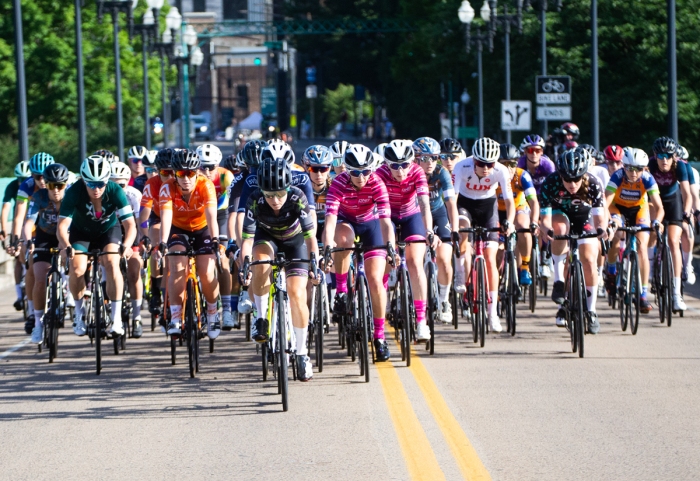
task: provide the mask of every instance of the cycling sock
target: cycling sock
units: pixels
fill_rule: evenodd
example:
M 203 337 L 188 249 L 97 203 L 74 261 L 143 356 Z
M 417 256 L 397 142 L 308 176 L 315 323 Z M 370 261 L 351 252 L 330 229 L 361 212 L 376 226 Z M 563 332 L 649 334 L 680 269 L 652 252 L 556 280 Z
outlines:
M 688 268 L 692 266 L 692 262 L 693 258 L 692 253 L 686 252 L 684 251 L 683 253 L 685 257 L 685 267 Z
M 449 290 L 450 285 L 444 285 L 438 284 L 438 291 L 439 301 L 441 304 L 445 302 L 447 302 L 447 298 Z
M 385 338 L 384 329 L 385 318 L 373 318 L 374 328 L 374 339 L 383 339 Z
M 223 311 L 228 311 L 230 312 L 232 308 L 232 304 L 231 302 L 232 296 L 230 295 L 226 296 L 222 295 L 221 298 Z
M 75 300 L 75 305 L 74 312 L 75 320 L 80 320 L 82 319 L 83 311 L 83 299 L 81 298 Z
M 497 313 L 497 309 L 498 291 L 490 291 L 489 294 L 488 310 L 489 318 L 496 318 L 498 317 Z
M 648 285 L 643 285 L 642 288 L 641 297 L 642 299 L 646 299 L 648 294 Z
M 681 277 L 674 277 L 674 295 L 680 297 L 681 295 Z
M 386 292 L 387 290 L 388 292 L 388 286 L 390 274 L 386 273 L 383 275 L 383 286 Z
M 33 315 L 34 309 L 34 304 L 32 300 L 29 300 L 27 301 L 28 305 L 28 313 Z
M 602 277 L 604 266 L 600 265 L 602 266 L 598 266 L 598 274 L 599 280 Z
M 261 296 L 254 295 L 254 300 L 257 311 L 257 317 L 265 319 L 267 314 L 268 302 L 269 296 L 269 292 Z
M 22 295 L 22 288 L 21 284 L 16 284 L 15 286 L 17 298 L 18 300 L 22 300 L 23 296 Z
M 417 324 L 421 324 L 426 322 L 426 300 L 414 300 L 414 306 L 416 313 L 416 320 Z
M 530 256 L 522 256 L 522 260 L 521 267 L 522 270 L 528 270 L 530 260 Z
M 607 273 L 611 275 L 616 275 L 617 273 L 617 266 L 614 262 L 613 264 L 608 264 L 607 269 Z
M 208 302 L 207 303 L 207 314 L 208 316 L 212 316 L 218 313 L 218 306 L 217 302 L 212 303 Z
M 464 282 L 465 275 L 466 259 L 467 259 L 466 254 L 462 254 L 458 259 L 458 261 L 456 264 L 456 274 L 458 274 Z
M 42 320 L 45 311 L 43 310 L 36 310 L 34 311 L 35 319 L 35 327 L 39 327 L 42 323 L 43 319 Z
M 595 312 L 596 310 L 597 290 L 597 286 L 586 286 L 587 296 L 587 307 L 589 312 Z
M 294 327 L 294 332 L 296 339 L 296 351 L 297 355 L 307 355 L 308 351 L 307 344 L 307 340 L 308 328 L 300 328 Z
M 111 318 L 114 325 L 121 323 L 121 316 L 122 300 L 115 300 L 111 302 Z
M 182 305 L 175 305 L 171 304 L 170 307 L 171 316 L 171 320 L 174 324 L 174 322 L 180 323 L 181 322 L 182 314 Z
M 348 274 L 347 272 L 343 274 L 340 274 L 336 273 L 336 287 L 337 293 L 347 293 L 347 278 Z
M 131 301 L 133 313 L 133 319 L 135 320 L 140 318 L 141 316 L 141 310 L 142 302 L 141 298 L 136 300 Z
M 554 282 L 560 281 L 564 281 L 564 274 L 566 254 L 554 255 L 553 253 L 552 257 L 554 264 Z
M 230 303 L 229 310 L 233 312 L 237 312 L 238 310 L 238 306 L 239 296 L 234 295 L 230 295 Z M 222 297 L 222 304 L 224 304 L 224 311 L 225 309 L 225 305 L 223 299 L 223 295 Z

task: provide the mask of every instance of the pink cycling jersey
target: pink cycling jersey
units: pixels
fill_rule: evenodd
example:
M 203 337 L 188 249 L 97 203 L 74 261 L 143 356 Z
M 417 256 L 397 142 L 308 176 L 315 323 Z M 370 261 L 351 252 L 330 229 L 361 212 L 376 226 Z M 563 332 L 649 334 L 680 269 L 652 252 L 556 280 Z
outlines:
M 386 164 L 378 169 L 376 173 L 386 186 L 388 193 L 391 212 L 391 217 L 399 220 L 421 212 L 417 200 L 417 196 L 429 196 L 429 187 L 423 169 L 414 163 L 410 163 L 406 179 L 400 182 L 394 179 L 390 169 Z
M 343 218 L 351 222 L 362 223 L 381 218 L 390 218 L 389 196 L 385 185 L 375 173 L 371 174 L 366 185 L 359 190 L 354 186 L 348 173 L 344 172 L 334 178 L 329 188 L 326 199 L 326 215 L 335 215 Z

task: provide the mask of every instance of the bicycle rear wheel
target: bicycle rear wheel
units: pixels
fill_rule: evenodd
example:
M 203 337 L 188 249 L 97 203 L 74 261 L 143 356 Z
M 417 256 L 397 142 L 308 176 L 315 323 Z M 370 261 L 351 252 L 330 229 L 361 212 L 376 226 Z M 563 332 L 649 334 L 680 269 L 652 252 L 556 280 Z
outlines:
M 410 324 L 411 320 L 409 300 L 408 274 L 406 269 L 400 267 L 399 272 L 399 282 L 401 286 L 400 295 L 399 299 L 397 299 L 397 303 L 400 303 L 401 309 L 400 319 L 396 320 L 400 323 L 401 329 L 400 336 L 402 355 L 402 360 L 406 360 L 406 365 L 410 367 L 410 349 L 411 335 Z
M 616 278 L 616 289 L 619 299 L 618 299 L 621 327 L 623 332 L 626 331 L 629 323 L 630 313 L 628 284 L 627 279 L 629 279 L 629 273 L 624 271 L 622 262 L 618 262 L 618 274 Z
M 284 295 L 282 291 L 277 291 L 276 297 L 277 307 L 277 348 L 278 364 L 279 368 L 278 375 L 279 390 L 282 398 L 283 411 L 288 411 L 288 369 L 287 346 L 287 338 L 284 302 Z
M 358 283 L 358 290 L 356 293 L 358 299 L 359 313 L 358 325 L 360 332 L 359 340 L 360 346 L 359 355 L 365 382 L 369 382 L 370 378 L 369 365 L 369 350 L 368 329 L 369 319 L 368 314 L 371 315 L 371 312 L 368 313 L 369 299 L 369 292 L 366 279 L 363 276 Z
M 324 343 L 324 339 L 326 319 L 327 315 L 326 306 L 327 292 L 325 284 L 321 284 L 317 287 L 318 291 L 316 300 L 315 327 L 316 331 L 315 336 L 315 343 L 316 365 L 319 373 L 323 371 Z
M 194 285 L 192 279 L 188 279 L 186 289 L 185 329 L 187 340 L 189 367 L 189 373 L 191 378 L 195 377 L 196 368 L 195 351 L 195 344 L 197 336 L 196 329 L 195 308 L 194 303 L 197 302 L 195 295 Z
M 630 330 L 633 335 L 636 335 L 639 323 L 640 307 L 640 296 L 641 292 L 640 275 L 637 256 L 636 252 L 630 252 L 629 265 L 630 265 L 629 272 L 629 282 L 630 318 Z
M 531 258 L 529 268 L 531 276 L 532 282 L 528 288 L 529 300 L 529 308 L 533 314 L 535 311 L 537 300 L 537 283 L 539 279 L 539 255 L 538 242 L 537 238 L 533 236 L 533 247 L 531 251 Z
M 455 329 L 457 329 L 462 308 L 462 304 L 460 301 L 459 295 L 456 291 L 455 286 L 456 260 L 456 256 L 453 252 L 452 259 L 452 270 L 453 274 L 450 292 L 450 302 L 452 310 L 453 324 Z
M 668 327 L 670 327 L 672 323 L 672 305 L 673 287 L 672 263 L 670 250 L 667 244 L 665 244 L 663 250 L 663 258 L 662 278 L 665 313 L 661 319 L 661 323 L 666 322 Z
M 437 282 L 437 273 L 435 264 L 431 261 L 429 261 L 427 271 L 428 293 L 426 319 L 429 329 L 431 337 L 426 347 L 428 348 L 430 355 L 434 355 L 435 333 L 435 322 L 439 315 L 440 311 L 438 299 L 439 296 Z
M 510 266 L 510 272 L 508 282 L 506 285 L 506 301 L 507 307 L 506 312 L 509 318 L 508 320 L 509 330 L 512 337 L 516 334 L 517 316 L 517 310 L 516 310 L 519 288 L 517 274 L 517 264 L 514 256 L 511 252 L 511 258 L 508 265 Z
M 478 331 L 478 335 L 480 347 L 484 347 L 485 341 L 486 320 L 488 305 L 488 295 L 485 288 L 486 283 L 484 259 L 478 257 L 475 261 L 477 276 L 477 297 L 476 306 L 477 312 L 472 314 L 477 318 L 476 322 Z
M 577 260 L 574 265 L 573 289 L 575 294 L 572 305 L 574 316 L 574 320 L 576 324 L 576 341 L 578 350 L 578 354 L 580 358 L 584 357 L 585 318 L 586 293 L 581 262 Z
M 46 339 L 49 352 L 49 364 L 57 357 L 58 337 L 58 332 L 60 320 L 59 316 L 61 312 L 60 298 L 59 294 L 61 287 L 59 274 L 54 272 L 50 275 L 49 284 L 50 288 L 49 303 L 47 311 L 47 315 L 44 322 L 46 330 Z

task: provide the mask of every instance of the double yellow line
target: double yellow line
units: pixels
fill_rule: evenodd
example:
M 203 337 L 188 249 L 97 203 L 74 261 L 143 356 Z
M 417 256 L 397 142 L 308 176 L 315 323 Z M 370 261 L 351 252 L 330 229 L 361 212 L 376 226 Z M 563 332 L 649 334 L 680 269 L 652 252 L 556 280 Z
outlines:
M 444 480 L 445 476 L 435 456 L 434 451 L 416 414 L 395 368 L 391 362 L 376 364 L 388 408 L 410 476 L 412 480 Z M 441 431 L 464 478 L 470 480 L 491 480 L 490 476 L 467 437 L 449 408 L 438 388 L 419 357 L 412 350 L 410 371 L 413 375 L 436 422 Z M 388 324 L 384 332 L 390 332 Z

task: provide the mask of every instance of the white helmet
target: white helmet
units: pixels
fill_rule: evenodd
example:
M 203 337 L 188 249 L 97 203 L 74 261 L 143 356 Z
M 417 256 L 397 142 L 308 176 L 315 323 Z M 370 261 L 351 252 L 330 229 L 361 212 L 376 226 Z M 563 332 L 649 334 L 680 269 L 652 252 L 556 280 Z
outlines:
M 374 153 L 366 146 L 359 144 L 349 144 L 345 151 L 344 160 L 346 167 L 350 170 L 364 170 L 366 169 L 375 170 L 379 164 L 375 159 Z
M 197 147 L 196 152 L 200 159 L 200 167 L 215 167 L 219 165 L 222 159 L 222 154 L 219 148 L 212 144 L 203 144 Z
M 132 146 L 129 150 L 127 155 L 128 159 L 143 159 L 143 157 L 147 155 L 148 151 L 145 146 Z
M 491 138 L 483 137 L 476 141 L 472 148 L 472 154 L 475 160 L 481 161 L 487 163 L 494 163 L 498 161 L 500 156 L 500 144 Z
M 83 161 L 80 170 L 80 174 L 84 181 L 89 182 L 106 182 L 109 180 L 111 173 L 111 164 L 100 155 L 91 155 Z
M 347 149 L 351 145 L 346 141 L 336 141 L 331 145 L 330 150 L 332 154 L 334 159 L 341 158 L 343 157 Z
M 622 159 L 623 165 L 629 166 L 640 167 L 647 167 L 649 162 L 649 158 L 645 151 L 641 149 L 630 147 L 625 147 L 623 150 L 623 157 Z
M 384 159 L 388 162 L 394 163 L 407 162 L 412 162 L 416 156 L 413 147 L 413 142 L 409 140 L 394 139 L 385 147 L 384 154 Z
M 144 166 L 148 166 L 150 167 L 155 165 L 155 159 L 157 155 L 158 151 L 156 150 L 149 150 L 144 159 L 143 160 Z
M 121 162 L 111 164 L 111 171 L 110 180 L 129 180 L 131 176 L 131 171 L 129 167 L 125 164 Z
M 288 166 L 295 162 L 295 155 L 288 143 L 278 139 L 275 139 L 268 144 L 262 151 L 260 155 L 260 162 L 268 158 L 273 159 L 277 159 L 284 158 Z
M 387 143 L 381 143 L 377 145 L 373 151 L 374 153 L 378 154 L 383 158 L 386 146 L 389 144 Z

